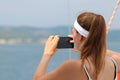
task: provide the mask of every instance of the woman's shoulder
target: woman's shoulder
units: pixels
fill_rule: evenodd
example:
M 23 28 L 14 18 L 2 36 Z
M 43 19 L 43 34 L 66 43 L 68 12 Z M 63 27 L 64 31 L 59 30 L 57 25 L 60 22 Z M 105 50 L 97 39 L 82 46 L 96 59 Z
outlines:
M 72 70 L 74 68 L 80 67 L 81 63 L 81 61 L 79 60 L 68 60 L 66 61 L 62 64 L 60 66 L 61 69 L 67 69 L 68 71 L 68 69 Z
M 64 67 L 61 67 L 61 71 L 64 71 L 65 75 L 68 74 L 66 75 L 71 75 L 75 76 L 79 74 L 80 72 L 81 61 L 79 60 L 67 60 L 69 61 L 65 61 L 62 65 Z
M 79 69 L 81 65 L 81 61 L 79 60 L 67 60 L 69 61 L 65 61 L 61 66 L 64 66 L 61 68 L 64 68 L 66 70 L 71 70 L 69 71 L 74 70 L 75 71 Z
M 58 77 L 60 78 L 61 80 L 73 80 L 77 78 L 79 78 L 79 75 L 80 75 L 80 65 L 81 63 L 80 63 L 80 60 L 67 60 L 67 61 L 65 61 L 64 63 L 60 65 L 57 69 L 52 72 L 54 73 L 55 75 L 59 75 Z M 62 79 L 61 78 L 62 78 Z M 64 79 L 63 79 L 64 78 Z
M 65 61 L 63 64 L 67 66 L 67 65 L 70 66 L 70 65 L 73 66 L 81 65 L 81 60 L 67 60 L 69 61 Z

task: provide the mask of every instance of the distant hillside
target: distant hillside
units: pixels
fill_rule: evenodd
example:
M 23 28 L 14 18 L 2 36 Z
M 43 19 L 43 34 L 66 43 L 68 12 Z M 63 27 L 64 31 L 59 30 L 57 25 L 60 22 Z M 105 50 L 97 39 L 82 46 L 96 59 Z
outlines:
M 45 38 L 49 36 L 50 35 L 67 35 L 68 34 L 68 30 L 67 27 L 63 26 L 65 27 L 57 26 L 59 27 L 49 28 L 43 28 L 29 27 L 0 27 L 0 38 L 6 38 L 4 39 L 13 38 L 18 38 L 16 37 L 25 38 Z
M 47 28 L 43 28 L 29 27 L 0 27 L 0 38 L 6 39 L 13 38 L 25 38 L 23 39 L 28 38 L 30 38 L 35 39 L 35 40 L 39 38 L 39 39 L 42 38 L 40 39 L 48 37 L 50 35 L 54 35 L 67 36 L 68 34 L 68 27 L 64 26 L 56 26 L 58 27 Z M 110 31 L 108 35 L 108 41 L 114 40 L 114 41 L 118 40 L 116 41 L 120 41 L 120 30 L 112 30 L 114 31 Z

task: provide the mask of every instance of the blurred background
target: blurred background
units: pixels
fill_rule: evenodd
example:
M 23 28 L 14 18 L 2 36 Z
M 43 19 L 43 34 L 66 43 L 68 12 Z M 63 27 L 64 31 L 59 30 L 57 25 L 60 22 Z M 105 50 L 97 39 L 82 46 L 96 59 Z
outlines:
M 88 0 L 0 0 L 0 80 L 32 80 L 33 75 L 41 59 L 44 48 L 44 44 L 46 40 L 49 35 L 55 35 L 66 36 L 69 34 L 71 34 L 71 30 L 73 26 L 74 20 L 76 19 L 77 15 L 83 12 L 88 11 L 94 12 L 103 15 L 106 21 L 106 23 L 108 23 L 112 14 L 114 8 L 116 4 L 117 0 Z M 116 16 L 110 29 L 110 31 L 107 38 L 107 48 L 115 51 L 120 52 L 120 9 L 118 9 Z M 74 52 L 69 49 L 60 49 L 62 50 L 58 50 L 57 54 L 54 55 L 49 65 L 47 71 L 48 72 L 54 69 L 65 61 L 69 59 L 79 59 L 79 54 L 78 54 Z

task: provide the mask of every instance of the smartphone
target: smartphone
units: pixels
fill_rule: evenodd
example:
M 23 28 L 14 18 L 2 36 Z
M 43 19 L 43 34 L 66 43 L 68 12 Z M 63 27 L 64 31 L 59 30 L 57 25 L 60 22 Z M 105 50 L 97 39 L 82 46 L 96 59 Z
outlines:
M 58 49 L 67 48 L 73 48 L 74 47 L 74 43 L 70 43 L 70 40 L 74 40 L 72 38 L 68 37 L 60 37 L 60 39 L 57 46 Z

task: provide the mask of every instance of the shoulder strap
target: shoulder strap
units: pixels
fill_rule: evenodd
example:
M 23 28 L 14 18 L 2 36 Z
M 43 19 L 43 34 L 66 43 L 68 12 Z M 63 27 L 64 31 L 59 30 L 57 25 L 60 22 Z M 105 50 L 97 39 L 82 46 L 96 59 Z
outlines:
M 117 64 L 115 60 L 111 57 L 111 59 L 113 63 L 115 68 L 114 73 L 114 80 L 118 80 L 117 77 Z
M 84 69 L 88 78 L 88 80 L 92 80 L 88 72 L 88 70 L 86 66 L 87 65 L 84 65 Z

